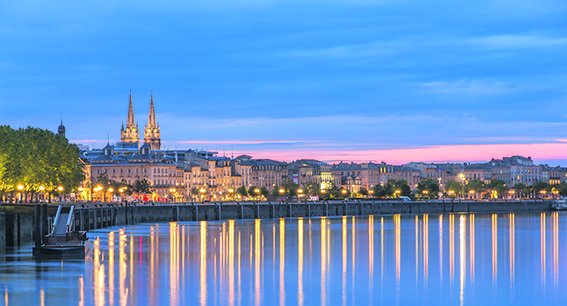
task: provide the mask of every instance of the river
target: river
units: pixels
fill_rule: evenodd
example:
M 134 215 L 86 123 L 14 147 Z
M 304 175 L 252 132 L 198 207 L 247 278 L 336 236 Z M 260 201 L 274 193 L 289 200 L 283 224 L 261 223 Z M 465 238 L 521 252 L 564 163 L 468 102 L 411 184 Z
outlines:
M 57 261 L 35 262 L 31 256 L 31 245 L 0 256 L 0 305 L 153 305 L 436 305 L 564 305 L 567 301 L 567 214 L 554 212 L 537 214 L 454 214 L 394 215 L 382 216 L 181 222 L 137 225 L 104 229 L 90 232 L 85 261 Z

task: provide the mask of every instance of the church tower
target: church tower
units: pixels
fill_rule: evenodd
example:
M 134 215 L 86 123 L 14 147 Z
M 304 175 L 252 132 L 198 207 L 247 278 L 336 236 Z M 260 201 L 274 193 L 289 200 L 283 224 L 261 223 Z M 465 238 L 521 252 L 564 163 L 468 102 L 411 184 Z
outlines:
M 63 124 L 62 119 L 61 122 L 58 128 L 58 135 L 59 135 L 65 138 L 66 136 L 66 129 L 64 125 Z
M 134 115 L 133 103 L 132 99 L 132 95 L 130 92 L 129 103 L 128 113 L 127 124 L 125 128 L 123 123 L 122 125 L 121 132 L 121 143 L 128 145 L 135 145 L 137 149 L 139 142 L 139 131 L 137 123 L 135 122 Z
M 160 150 L 161 146 L 160 127 L 156 122 L 155 111 L 154 104 L 153 95 L 151 95 L 150 100 L 150 108 L 148 118 L 148 122 L 144 130 L 144 142 L 150 146 L 152 150 Z

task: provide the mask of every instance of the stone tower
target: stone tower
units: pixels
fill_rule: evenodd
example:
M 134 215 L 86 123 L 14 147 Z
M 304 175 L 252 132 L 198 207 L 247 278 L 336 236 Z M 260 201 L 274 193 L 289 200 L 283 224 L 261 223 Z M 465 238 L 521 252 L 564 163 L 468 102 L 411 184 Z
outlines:
M 125 144 L 134 144 L 138 145 L 139 141 L 139 131 L 137 123 L 135 122 L 134 115 L 133 103 L 132 99 L 132 95 L 130 92 L 129 103 L 128 113 L 127 124 L 125 128 L 123 123 L 122 125 L 121 132 L 121 142 Z
M 156 122 L 155 110 L 154 105 L 153 95 L 151 95 L 150 100 L 150 108 L 148 118 L 148 122 L 144 130 L 144 142 L 150 146 L 152 150 L 159 150 L 161 147 L 160 126 Z

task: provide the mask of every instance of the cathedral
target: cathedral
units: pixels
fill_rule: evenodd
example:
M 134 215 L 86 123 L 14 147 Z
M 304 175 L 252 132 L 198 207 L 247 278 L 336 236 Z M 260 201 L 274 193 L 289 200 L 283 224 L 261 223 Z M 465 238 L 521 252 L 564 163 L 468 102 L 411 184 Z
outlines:
M 128 115 L 126 125 L 122 124 L 121 133 L 121 146 L 126 147 L 138 148 L 140 140 L 138 124 L 136 123 L 134 115 L 133 100 L 131 93 L 129 97 Z M 160 127 L 156 121 L 154 102 L 153 95 L 150 95 L 150 106 L 148 118 L 148 121 L 144 129 L 144 143 L 148 145 L 153 150 L 160 150 L 161 146 Z

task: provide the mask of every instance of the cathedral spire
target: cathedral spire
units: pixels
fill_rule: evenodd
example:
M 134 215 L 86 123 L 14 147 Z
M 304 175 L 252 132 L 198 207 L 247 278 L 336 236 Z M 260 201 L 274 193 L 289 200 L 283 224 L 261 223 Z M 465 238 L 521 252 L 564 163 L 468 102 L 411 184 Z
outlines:
M 133 102 L 132 95 L 130 92 L 129 101 L 128 116 L 127 123 L 127 127 L 132 127 L 136 125 L 134 115 Z
M 155 113 L 154 102 L 153 95 L 151 95 L 150 100 L 150 109 L 148 119 L 148 126 L 151 127 L 155 127 L 157 126 L 156 122 Z
M 122 123 L 121 136 L 121 142 L 125 144 L 131 145 L 138 146 L 139 138 L 138 126 L 135 121 L 134 115 L 133 102 L 132 93 L 130 92 L 129 98 L 128 115 L 126 124 L 126 128 Z
M 152 150 L 160 150 L 161 146 L 160 128 L 156 121 L 155 110 L 154 104 L 153 93 L 150 97 L 150 106 L 147 125 L 145 126 L 144 133 L 144 143 L 149 144 Z

